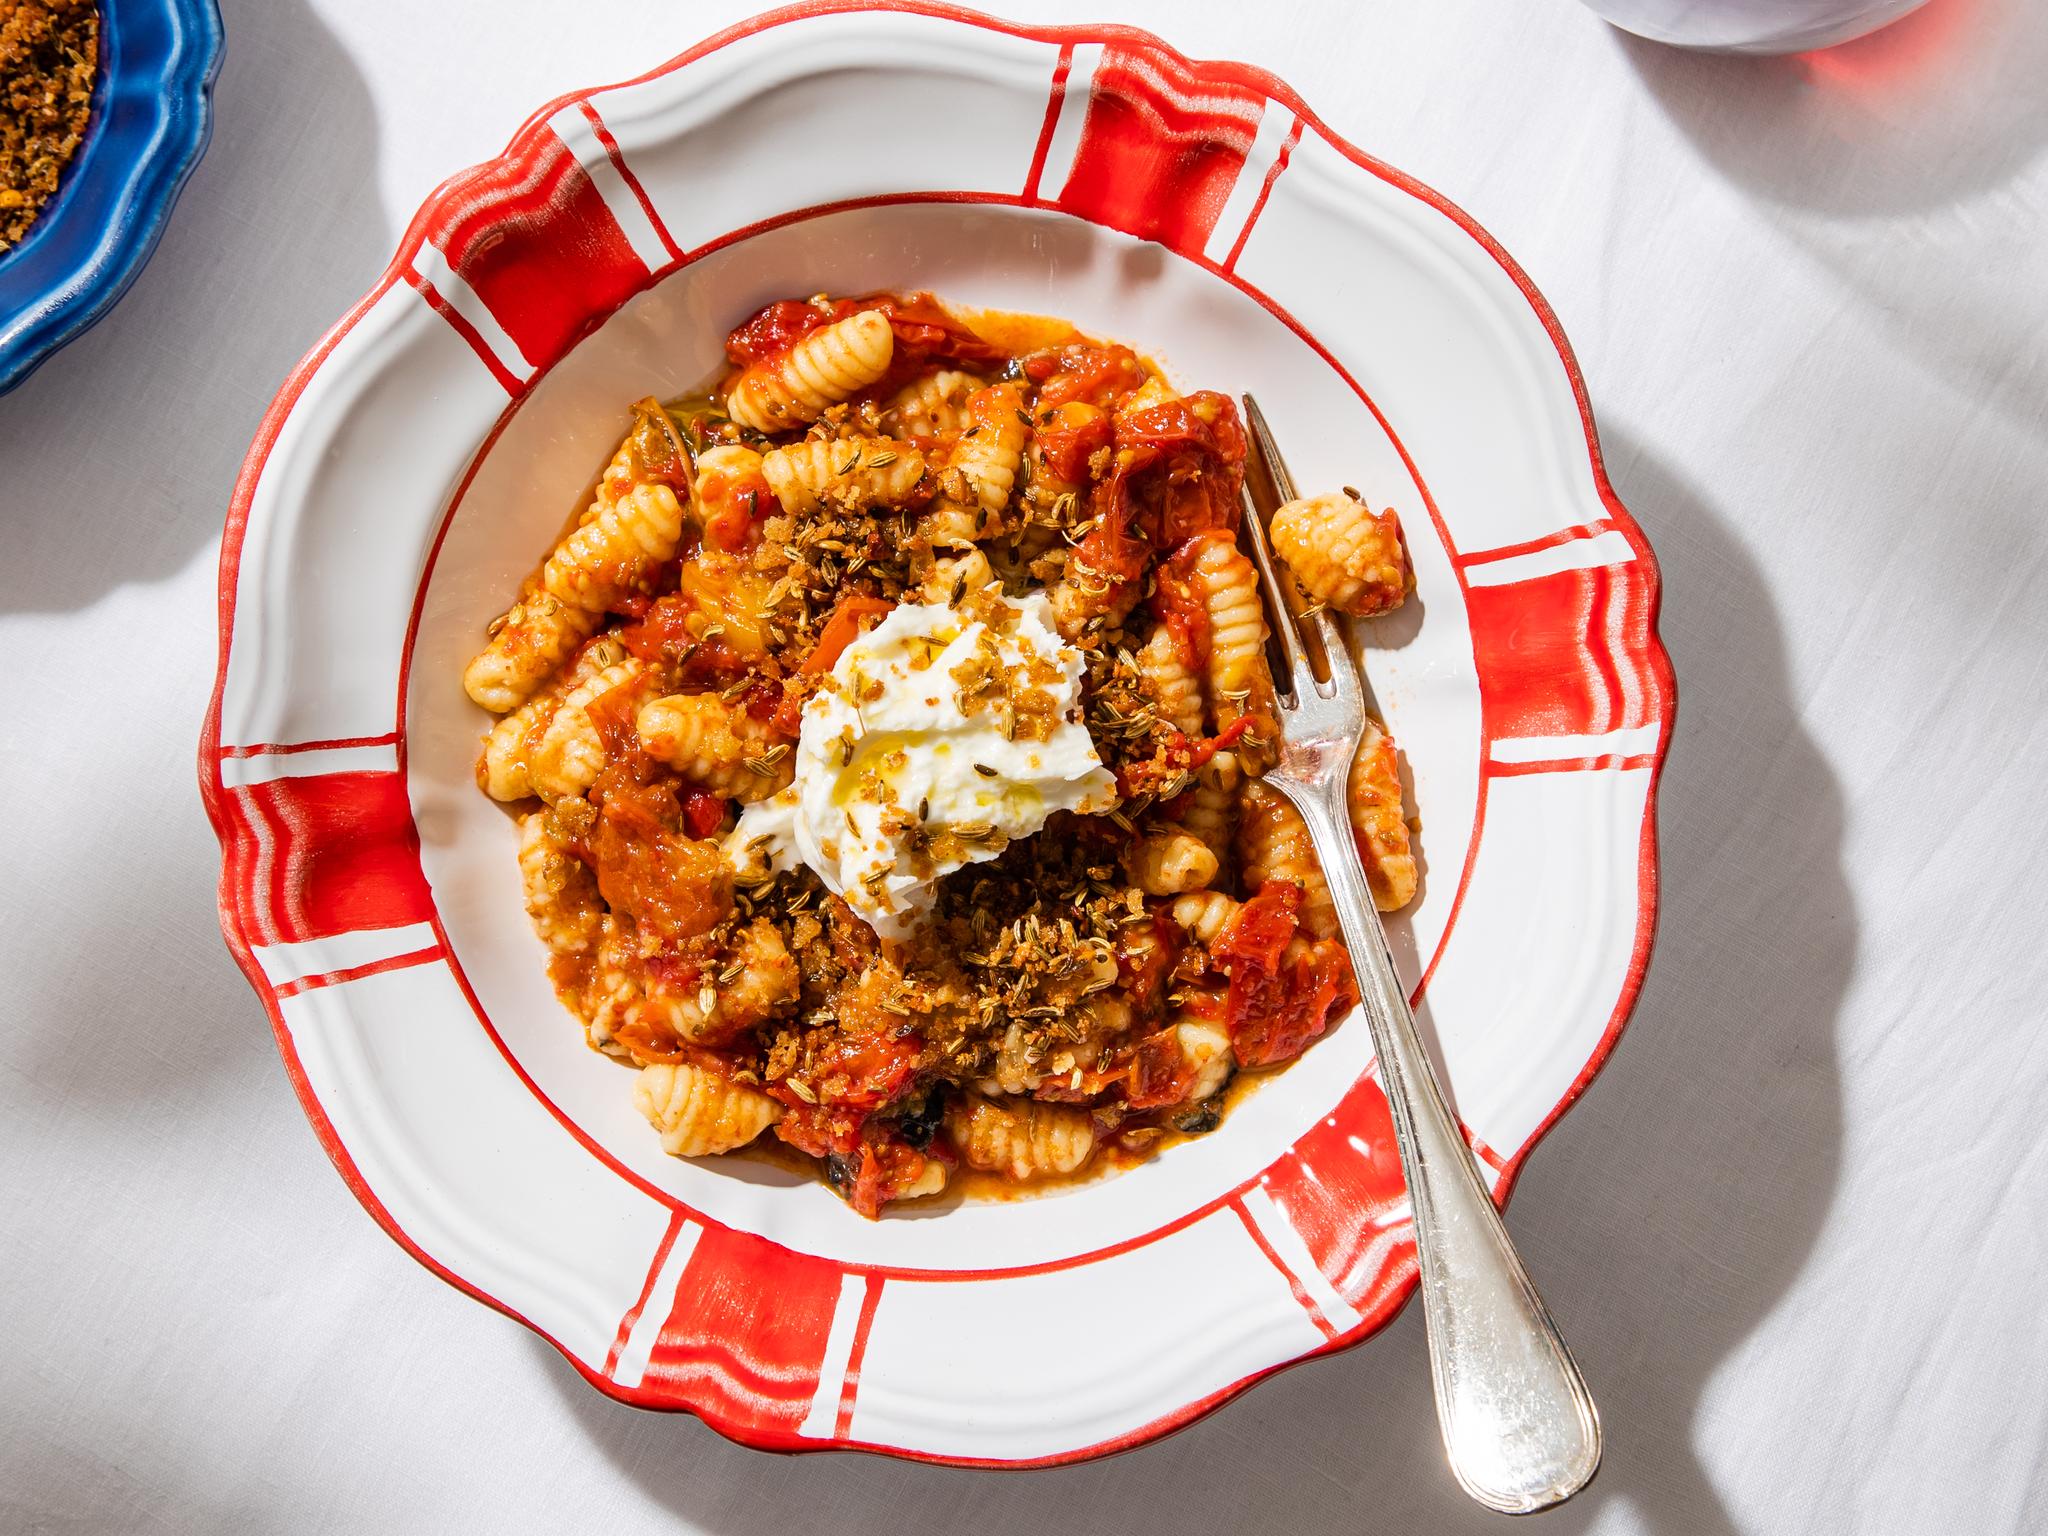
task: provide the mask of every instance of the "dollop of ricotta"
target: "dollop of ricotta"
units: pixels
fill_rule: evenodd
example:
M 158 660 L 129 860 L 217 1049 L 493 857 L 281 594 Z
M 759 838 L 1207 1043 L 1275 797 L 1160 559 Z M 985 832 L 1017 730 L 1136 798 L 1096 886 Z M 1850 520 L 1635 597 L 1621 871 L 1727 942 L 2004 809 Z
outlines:
M 903 603 L 846 648 L 802 714 L 792 786 L 745 809 L 726 844 L 726 855 L 743 879 L 805 865 L 886 938 L 906 938 L 929 913 L 939 879 L 965 865 L 995 858 L 1009 842 L 1035 833 L 1058 811 L 1102 812 L 1118 803 L 1114 777 L 1103 765 L 1081 717 L 1082 654 L 1059 640 L 1043 593 L 1007 598 L 991 587 L 960 605 Z

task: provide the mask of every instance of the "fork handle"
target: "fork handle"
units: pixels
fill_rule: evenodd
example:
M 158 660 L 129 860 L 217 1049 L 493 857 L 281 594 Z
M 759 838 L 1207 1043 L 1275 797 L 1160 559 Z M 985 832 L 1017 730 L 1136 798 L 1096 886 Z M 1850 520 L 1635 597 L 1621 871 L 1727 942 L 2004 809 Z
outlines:
M 1341 774 L 1328 795 L 1292 794 L 1305 817 L 1343 928 L 1391 1111 L 1411 1206 L 1437 1413 L 1449 1461 L 1460 1483 L 1477 1501 L 1504 1513 L 1531 1513 L 1564 1501 L 1590 1481 L 1601 1460 L 1599 1416 L 1583 1378 L 1513 1246 L 1424 1049 L 1374 907 L 1343 800 Z

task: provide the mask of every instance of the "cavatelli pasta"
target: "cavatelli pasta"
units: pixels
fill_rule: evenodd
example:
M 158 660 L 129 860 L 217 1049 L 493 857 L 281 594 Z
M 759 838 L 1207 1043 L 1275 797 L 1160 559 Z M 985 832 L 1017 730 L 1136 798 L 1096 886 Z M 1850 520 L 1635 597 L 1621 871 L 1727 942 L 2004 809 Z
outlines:
M 1265 651 L 1268 632 L 1255 567 L 1228 536 L 1207 534 L 1192 569 L 1192 586 L 1205 607 L 1211 628 L 1207 680 L 1216 729 L 1220 732 L 1247 715 L 1272 715 L 1275 705 L 1271 675 Z M 1248 738 L 1240 754 L 1241 766 L 1250 767 L 1262 761 L 1257 745 Z
M 810 333 L 780 355 L 748 366 L 731 386 L 725 404 L 731 419 L 744 427 L 771 434 L 802 426 L 822 415 L 826 409 L 883 378 L 894 356 L 894 335 L 888 319 L 880 310 L 865 310 Z
M 920 520 L 919 528 L 935 554 L 943 555 L 948 552 L 963 553 L 973 549 L 982 532 L 982 515 L 977 507 L 950 500 L 939 500 Z
M 585 645 L 565 671 L 510 714 L 500 719 L 486 736 L 478 767 L 478 781 L 492 798 L 502 801 L 520 800 L 535 793 L 531 762 L 565 696 L 588 678 L 625 659 L 627 653 L 617 639 L 605 635 Z
M 992 385 L 977 392 L 965 402 L 966 425 L 939 477 L 942 494 L 953 501 L 976 505 L 988 516 L 1000 514 L 1010 501 L 1027 435 L 1023 390 L 1016 383 Z
M 737 444 L 722 444 L 708 448 L 697 456 L 691 486 L 691 516 L 697 527 L 704 531 L 708 543 L 727 548 L 735 546 L 738 536 L 756 516 L 772 511 L 771 497 L 762 470 L 762 455 L 749 447 Z
M 845 439 L 807 439 L 791 446 L 773 449 L 763 456 L 762 473 L 784 511 L 793 515 L 811 513 L 824 507 L 853 512 L 901 506 L 922 480 L 925 466 L 923 455 L 910 443 L 890 438 L 869 437 Z
M 586 1038 L 591 1047 L 618 1058 L 632 1060 L 630 1048 L 618 1038 L 617 1031 L 644 993 L 637 968 L 638 940 L 632 921 L 608 910 L 602 918 L 595 956 L 576 1003 L 584 1021 Z
M 1205 946 L 1213 943 L 1224 927 L 1240 908 L 1240 903 L 1222 892 L 1207 890 L 1184 894 L 1174 901 L 1169 910 L 1174 922 L 1196 942 Z
M 498 720 L 486 736 L 477 767 L 478 781 L 490 797 L 501 802 L 520 800 L 534 793 L 530 775 L 530 755 L 534 738 L 544 730 L 558 699 L 544 694 L 528 701 Z
M 948 368 L 920 376 L 891 397 L 883 412 L 883 424 L 899 436 L 934 438 L 957 435 L 967 424 L 965 400 L 981 386 L 981 381 L 970 374 Z
M 1093 1154 L 1096 1138 L 1092 1117 L 1086 1109 L 1070 1105 L 1029 1100 L 999 1101 L 968 1094 L 948 1105 L 945 1114 L 946 1132 L 964 1161 L 976 1169 L 1002 1174 L 1016 1181 L 1071 1173 L 1082 1167 Z
M 656 500 L 625 511 L 620 503 L 652 485 L 643 484 L 642 421 L 620 443 L 601 476 L 594 497 L 579 518 L 576 530 L 560 543 L 540 572 L 523 584 L 518 601 L 490 629 L 488 643 L 465 670 L 464 685 L 472 700 L 495 713 L 507 713 L 537 691 L 600 626 L 607 603 L 643 580 L 672 553 L 681 528 L 679 517 L 672 533 L 665 528 L 667 509 Z M 649 400 L 641 406 L 658 412 L 659 407 Z M 605 531 L 586 533 L 600 523 Z M 615 592 L 605 579 L 618 583 Z
M 1228 861 L 1233 839 L 1237 790 L 1241 780 L 1241 773 L 1234 752 L 1222 751 L 1196 771 L 1196 782 L 1190 793 L 1181 823 L 1183 830 L 1199 838 L 1216 858 L 1220 870 Z
M 1240 791 L 1240 818 L 1237 841 L 1240 879 L 1247 891 L 1255 892 L 1274 879 L 1296 882 L 1304 893 L 1299 917 L 1302 929 L 1317 939 L 1336 936 L 1339 926 L 1331 894 L 1315 854 L 1307 825 L 1298 809 L 1279 792 L 1259 782 L 1249 782 Z
M 626 1009 L 629 1022 L 652 1023 L 678 1039 L 702 1045 L 716 1045 L 783 1012 L 798 997 L 801 977 L 797 964 L 779 930 L 764 917 L 740 929 L 723 965 L 690 984 L 652 978 L 644 985 L 644 995 Z
M 1357 617 L 1373 617 L 1397 608 L 1405 598 L 1410 573 L 1398 518 L 1391 509 L 1374 515 L 1366 505 L 1346 494 L 1330 494 L 1288 502 L 1274 512 L 1269 527 L 1273 548 L 1292 570 L 1299 585 L 1310 599 Z
M 1180 647 L 1171 632 L 1162 625 L 1135 654 L 1137 670 L 1160 717 L 1192 739 L 1202 734 L 1203 706 L 1200 683 L 1182 655 Z
M 1395 745 L 1391 737 L 1369 720 L 1348 778 L 1348 800 L 1350 816 L 1376 906 L 1383 911 L 1399 910 L 1413 898 L 1418 882 L 1418 870 L 1403 809 L 1403 797 Z
M 710 694 L 680 694 L 652 700 L 640 708 L 635 722 L 643 748 L 687 779 L 719 794 L 748 803 L 771 796 L 790 783 L 794 774 L 794 754 L 787 742 L 775 740 L 765 725 L 734 704 Z
M 1184 1061 L 1193 1078 L 1186 1099 L 1196 1102 L 1210 1098 L 1228 1083 L 1235 1066 L 1230 1037 L 1218 1024 L 1192 1013 L 1176 1015 L 1173 1026 Z
M 530 755 L 529 777 L 533 790 L 549 801 L 578 794 L 595 783 L 606 762 L 603 744 L 586 708 L 601 696 L 641 680 L 646 669 L 637 658 L 626 656 L 579 683 L 560 699 Z
M 927 1158 L 922 1168 L 915 1177 L 893 1197 L 898 1201 L 928 1198 L 944 1192 L 948 1177 L 946 1165 L 935 1158 Z
M 935 562 L 922 587 L 922 596 L 926 602 L 952 602 L 956 592 L 963 594 L 979 590 L 996 580 L 996 574 L 985 552 L 972 548 L 964 554 L 949 556 Z
M 1076 1037 L 1050 1052 L 1038 1049 L 1020 1021 L 1013 1020 L 996 1049 L 994 1060 L 977 1086 L 989 1096 L 1034 1094 L 1049 1081 L 1095 1066 L 1109 1042 L 1129 1028 L 1134 1014 L 1128 1002 L 1120 998 L 1093 995 L 1073 1005 L 1068 1018 Z
M 542 589 L 536 577 L 492 629 L 485 647 L 467 666 L 463 679 L 466 693 L 481 707 L 499 714 L 516 709 L 554 674 L 573 651 L 596 631 L 603 614 L 571 606 Z
M 769 1095 L 688 1063 L 657 1063 L 642 1068 L 634 1090 L 635 1103 L 659 1133 L 664 1151 L 676 1157 L 706 1156 L 730 1151 L 754 1140 L 781 1117 L 783 1107 Z
M 1164 896 L 1205 889 L 1216 877 L 1220 861 L 1202 839 L 1186 831 L 1158 829 L 1138 837 L 1125 849 L 1124 864 L 1131 883 L 1147 895 Z
M 1077 642 L 1092 632 L 1123 620 L 1135 605 L 1141 592 L 1137 583 L 1091 568 L 1078 549 L 1068 560 L 1061 577 L 1048 588 L 1048 599 L 1052 609 L 1056 630 L 1064 641 Z
M 543 567 L 541 579 L 547 593 L 561 603 L 593 613 L 603 613 L 630 594 L 644 591 L 659 566 L 673 558 L 682 534 L 685 513 L 673 490 L 667 484 L 638 484 L 569 535 L 557 548 Z
M 586 954 L 598 942 L 604 911 L 594 875 L 588 866 L 568 852 L 551 830 L 551 819 L 547 812 L 535 812 L 521 819 L 518 861 L 522 877 L 525 908 L 540 939 L 552 953 L 566 955 Z

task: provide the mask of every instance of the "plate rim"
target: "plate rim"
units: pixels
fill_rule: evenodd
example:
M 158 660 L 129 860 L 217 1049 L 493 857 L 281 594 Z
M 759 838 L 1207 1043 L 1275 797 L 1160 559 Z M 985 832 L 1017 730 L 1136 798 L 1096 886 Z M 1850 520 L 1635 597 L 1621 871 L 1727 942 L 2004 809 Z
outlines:
M 409 262 L 449 199 L 489 168 L 507 166 L 558 112 L 600 93 L 657 79 L 731 43 L 787 23 L 822 16 L 893 12 L 955 22 L 1025 40 L 1060 45 L 1121 44 L 1166 55 L 1198 78 L 1255 90 L 1288 109 L 1350 163 L 1436 209 L 1478 243 L 1529 303 L 1566 372 L 1589 456 L 1593 489 L 1606 515 L 1641 563 L 1645 601 L 1644 665 L 1663 705 L 1657 740 L 1650 757 L 1637 856 L 1637 916 L 1634 942 L 1613 1011 L 1576 1078 L 1517 1150 L 1500 1163 L 1495 1199 L 1505 1206 L 1531 1153 L 1603 1069 L 1635 1009 L 1654 944 L 1659 906 L 1657 796 L 1677 714 L 1676 675 L 1658 631 L 1662 577 L 1647 538 L 1608 480 L 1584 377 L 1552 307 L 1500 243 L 1449 198 L 1353 145 L 1329 127 L 1286 82 L 1260 67 L 1229 61 L 1191 59 L 1148 31 L 1119 24 L 1030 25 L 1011 22 L 936 0 L 805 0 L 739 21 L 636 76 L 560 94 L 527 116 L 498 155 L 452 174 L 426 196 L 377 281 L 308 351 L 287 377 L 265 414 L 237 480 L 223 537 L 219 576 L 219 645 L 216 677 L 198 753 L 202 798 L 226 855 L 239 835 L 227 812 L 220 774 L 220 721 L 232 636 L 241 545 L 258 477 L 304 390 L 345 334 L 406 274 Z M 630 1406 L 691 1413 L 725 1437 L 754 1448 L 790 1452 L 863 1450 L 931 1463 L 1003 1469 L 1072 1464 L 1135 1447 L 1190 1425 L 1280 1370 L 1362 1344 L 1398 1316 L 1417 1287 L 1412 1275 L 1366 1327 L 1260 1369 L 1119 1435 L 1085 1447 L 1028 1458 L 964 1456 L 854 1440 L 821 1440 L 729 1418 L 706 1404 L 652 1400 L 592 1369 L 521 1311 L 434 1259 L 411 1239 L 369 1187 L 310 1088 L 276 998 L 254 957 L 231 891 L 229 861 L 224 862 L 220 891 L 221 924 L 229 949 L 265 1005 L 290 1081 L 323 1147 L 352 1192 L 391 1237 L 431 1273 L 545 1338 L 596 1390 Z

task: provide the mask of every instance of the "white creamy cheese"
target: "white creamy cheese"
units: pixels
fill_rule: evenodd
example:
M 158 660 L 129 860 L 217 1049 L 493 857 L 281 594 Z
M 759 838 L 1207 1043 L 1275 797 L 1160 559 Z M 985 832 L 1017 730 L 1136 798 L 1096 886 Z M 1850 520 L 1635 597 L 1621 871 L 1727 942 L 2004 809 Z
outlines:
M 989 592 L 960 611 L 941 603 L 899 605 L 872 630 L 849 645 L 802 714 L 793 784 L 780 795 L 747 807 L 726 844 L 727 857 L 742 874 L 806 865 L 885 937 L 905 937 L 929 911 L 939 878 L 956 869 L 995 857 L 1009 841 L 1034 834 L 1055 811 L 1100 812 L 1116 805 L 1116 788 L 1081 720 L 1082 656 L 1059 641 L 1043 594 L 1013 600 Z M 1015 616 L 994 627 L 972 616 L 972 609 L 998 603 Z

